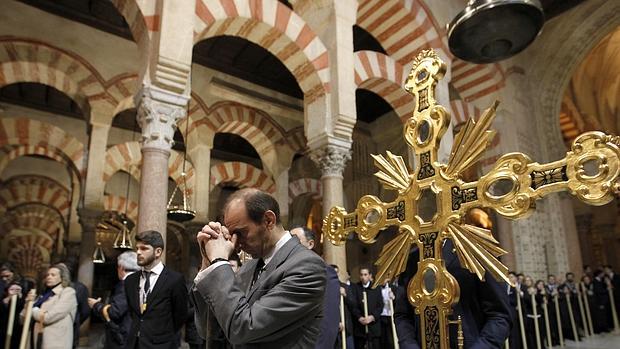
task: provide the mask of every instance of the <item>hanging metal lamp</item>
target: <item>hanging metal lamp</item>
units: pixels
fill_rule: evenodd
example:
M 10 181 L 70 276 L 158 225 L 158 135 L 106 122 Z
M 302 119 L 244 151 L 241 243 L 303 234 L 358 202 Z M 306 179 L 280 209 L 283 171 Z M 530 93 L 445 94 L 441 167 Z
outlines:
M 189 113 L 189 102 L 188 104 L 185 138 L 185 148 L 183 160 L 183 164 L 181 176 L 182 176 L 182 182 L 183 188 L 181 189 L 179 184 L 177 183 L 169 200 L 167 206 L 167 215 L 168 219 L 181 223 L 194 219 L 196 215 L 195 210 L 191 210 L 188 201 L 187 181 L 186 180 L 187 175 L 186 170 L 186 161 L 188 145 L 187 137 L 188 139 Z M 177 191 L 179 191 L 182 195 L 182 206 L 172 205 L 173 200 Z
M 93 263 L 100 264 L 105 263 L 106 260 L 105 255 L 101 246 L 101 243 L 97 241 L 97 245 L 94 251 L 93 256 Z
M 480 64 L 496 62 L 513 56 L 525 49 L 536 37 L 540 33 L 545 20 L 542 6 L 539 0 L 470 0 L 464 10 L 456 16 L 448 26 L 448 41 L 450 50 L 456 57 L 469 62 Z

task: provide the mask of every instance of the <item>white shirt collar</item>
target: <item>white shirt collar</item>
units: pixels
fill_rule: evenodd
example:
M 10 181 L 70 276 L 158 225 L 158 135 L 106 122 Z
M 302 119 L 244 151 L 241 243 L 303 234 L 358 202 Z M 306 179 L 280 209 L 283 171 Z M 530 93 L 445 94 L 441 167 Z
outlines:
M 164 266 L 162 262 L 160 260 L 159 263 L 154 267 L 150 270 L 150 272 L 151 272 L 156 275 L 160 275 L 162 272 L 164 268 Z M 149 270 L 145 269 L 147 268 L 143 268 L 143 271 L 149 271 Z
M 130 275 L 134 273 L 134 271 L 129 271 L 131 272 L 126 272 L 123 278 L 124 281 L 129 275 Z
M 362 284 L 363 287 L 366 288 L 370 287 L 371 282 L 370 281 L 365 284 Z
M 287 242 L 292 238 L 292 235 L 287 231 L 286 231 L 276 244 L 272 252 L 268 255 L 263 257 L 263 259 L 266 266 L 271 260 L 277 251 Z

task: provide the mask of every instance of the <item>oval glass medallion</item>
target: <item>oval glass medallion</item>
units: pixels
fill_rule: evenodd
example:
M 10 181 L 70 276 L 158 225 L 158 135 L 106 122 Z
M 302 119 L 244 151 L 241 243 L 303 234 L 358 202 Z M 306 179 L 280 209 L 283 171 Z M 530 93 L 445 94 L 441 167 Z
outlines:
M 489 187 L 488 194 L 497 197 L 502 197 L 508 194 L 514 190 L 515 186 L 515 182 L 508 178 L 500 178 L 492 183 Z
M 422 144 L 427 142 L 430 136 L 431 127 L 429 122 L 426 120 L 422 120 L 418 126 L 417 130 L 418 136 L 418 141 L 421 145 Z
M 423 283 L 424 291 L 428 294 L 429 294 L 433 293 L 435 289 L 436 279 L 435 273 L 433 269 L 429 268 L 428 268 L 424 271 L 423 278 Z
M 379 221 L 380 215 L 377 209 L 372 209 L 370 210 L 369 210 L 364 218 L 365 223 L 369 225 L 371 225 L 375 224 Z

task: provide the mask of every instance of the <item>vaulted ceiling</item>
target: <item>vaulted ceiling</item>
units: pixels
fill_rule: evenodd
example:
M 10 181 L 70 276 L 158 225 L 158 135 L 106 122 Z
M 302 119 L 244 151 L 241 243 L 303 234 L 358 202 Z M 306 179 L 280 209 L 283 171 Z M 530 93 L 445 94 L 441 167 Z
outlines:
M 566 142 L 570 143 L 575 136 L 586 131 L 599 130 L 618 135 L 620 131 L 620 27 L 618 27 L 599 42 L 576 69 L 565 93 L 563 100 L 560 118 L 561 127 Z

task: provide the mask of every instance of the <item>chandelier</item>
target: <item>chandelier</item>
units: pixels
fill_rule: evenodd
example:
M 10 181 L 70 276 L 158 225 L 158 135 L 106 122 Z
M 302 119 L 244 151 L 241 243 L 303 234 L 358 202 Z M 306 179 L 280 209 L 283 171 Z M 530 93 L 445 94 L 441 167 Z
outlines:
M 182 190 L 179 183 L 177 183 L 169 199 L 167 206 L 167 215 L 168 219 L 181 223 L 191 220 L 196 216 L 195 210 L 191 210 L 188 201 L 189 194 L 188 193 L 186 177 L 187 177 L 186 168 L 186 163 L 188 144 L 188 129 L 190 120 L 189 119 L 189 101 L 188 106 L 185 131 L 185 150 L 183 154 L 183 163 L 181 176 L 182 178 Z M 182 205 L 173 205 L 173 200 L 178 190 L 182 196 Z

